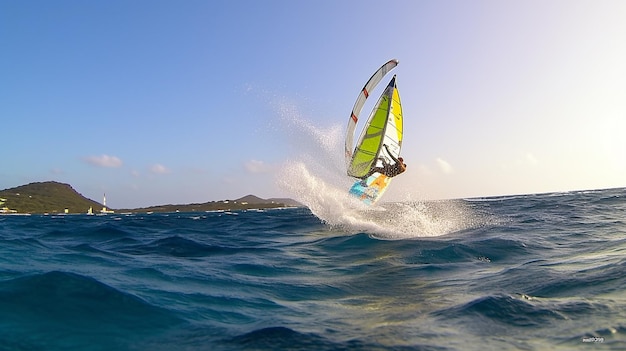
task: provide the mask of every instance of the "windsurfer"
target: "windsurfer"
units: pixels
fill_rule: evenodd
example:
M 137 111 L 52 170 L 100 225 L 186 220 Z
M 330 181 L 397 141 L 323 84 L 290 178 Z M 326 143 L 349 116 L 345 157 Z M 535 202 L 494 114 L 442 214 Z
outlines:
M 385 175 L 389 177 L 394 177 L 402 173 L 406 170 L 406 165 L 403 161 L 402 157 L 395 158 L 389 150 L 387 145 L 384 144 L 385 149 L 394 162 L 393 164 L 387 163 L 384 158 L 380 158 L 383 164 L 383 167 L 374 167 L 364 176 L 361 179 L 365 180 L 374 173 L 378 172 Z

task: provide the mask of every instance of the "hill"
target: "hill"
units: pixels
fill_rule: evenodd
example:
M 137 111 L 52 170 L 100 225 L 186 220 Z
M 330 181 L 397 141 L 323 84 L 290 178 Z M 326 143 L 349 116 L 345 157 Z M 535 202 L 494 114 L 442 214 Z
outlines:
M 3 208 L 7 211 L 15 211 L 19 213 L 62 213 L 67 209 L 69 213 L 86 213 L 90 206 L 95 210 L 101 209 L 103 205 L 90 199 L 86 198 L 77 192 L 68 184 L 61 183 L 52 181 L 32 183 L 0 191 L 0 209 Z
M 302 205 L 293 200 L 287 199 L 283 202 L 276 201 L 273 199 L 263 199 L 253 195 L 248 195 L 235 200 L 228 200 L 214 201 L 202 203 L 186 204 L 171 204 L 132 209 L 124 209 L 117 211 L 120 212 L 192 212 L 219 211 L 255 209 L 280 208 L 285 207 L 300 206 Z
M 252 204 L 267 203 L 268 201 L 258 197 L 254 195 L 247 195 L 234 201 L 240 202 L 244 202 Z
M 295 207 L 303 207 L 305 206 L 301 203 L 295 200 L 288 198 L 271 198 L 266 201 L 271 201 L 285 204 L 286 206 Z
M 254 195 L 247 195 L 234 201 L 241 202 L 246 202 L 250 204 L 259 204 L 276 203 L 280 203 L 286 205 L 284 206 L 302 207 L 302 204 L 292 199 L 286 198 L 277 198 L 263 199 L 258 197 Z
M 32 183 L 0 191 L 0 211 L 5 212 L 30 213 L 38 214 L 43 213 L 64 213 L 66 208 L 69 213 L 86 213 L 91 206 L 95 212 L 99 212 L 103 205 L 93 200 L 86 198 L 77 192 L 68 184 L 51 181 Z M 133 209 L 120 209 L 115 212 L 198 212 L 222 210 L 234 210 L 255 209 L 276 208 L 302 205 L 292 199 L 263 199 L 253 195 L 248 195 L 236 200 L 226 200 L 192 204 L 164 205 Z

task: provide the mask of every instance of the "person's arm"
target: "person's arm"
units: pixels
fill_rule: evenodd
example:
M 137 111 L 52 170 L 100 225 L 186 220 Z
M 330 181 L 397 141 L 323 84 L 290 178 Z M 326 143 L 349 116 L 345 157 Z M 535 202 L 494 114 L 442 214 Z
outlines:
M 393 156 L 391 152 L 389 150 L 387 145 L 385 144 L 383 144 L 383 145 L 387 151 L 389 155 L 393 160 L 396 163 L 400 163 L 400 162 L 397 158 Z

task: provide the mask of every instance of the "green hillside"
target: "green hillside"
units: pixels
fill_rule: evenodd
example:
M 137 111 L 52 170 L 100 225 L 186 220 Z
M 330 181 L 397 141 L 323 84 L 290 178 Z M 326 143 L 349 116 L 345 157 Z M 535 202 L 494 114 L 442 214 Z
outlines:
M 33 183 L 0 191 L 0 209 L 4 212 L 30 213 L 34 214 L 51 213 L 64 213 L 65 209 L 70 213 L 86 213 L 91 206 L 95 214 L 102 209 L 103 205 L 90 199 L 86 198 L 77 192 L 68 184 L 51 181 Z M 238 210 L 255 209 L 276 208 L 290 206 L 303 206 L 291 199 L 262 199 L 250 194 L 237 200 L 214 201 L 196 204 L 161 205 L 135 209 L 120 209 L 115 212 L 194 212 L 224 210 Z
M 252 195 L 247 195 L 247 196 L 234 200 L 211 201 L 211 202 L 187 204 L 171 204 L 133 209 L 120 209 L 119 212 L 132 212 L 136 213 L 155 212 L 192 212 L 241 210 L 256 209 L 283 208 L 282 207 L 291 206 L 287 205 L 283 202 L 277 202 L 270 199 L 266 200 Z M 296 203 L 292 199 L 291 203 Z
M 94 212 L 98 211 L 102 208 L 102 204 L 84 197 L 73 189 L 70 185 L 57 182 L 49 181 L 47 182 L 38 182 L 25 185 L 0 191 L 0 209 L 4 208 L 22 213 L 63 213 L 67 208 L 69 213 L 86 213 L 89 207 L 93 207 Z

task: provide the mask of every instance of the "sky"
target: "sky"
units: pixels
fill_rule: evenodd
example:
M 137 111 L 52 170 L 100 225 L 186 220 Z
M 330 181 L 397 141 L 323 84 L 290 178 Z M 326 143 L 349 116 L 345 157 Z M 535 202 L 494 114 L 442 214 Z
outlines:
M 235 0 L 231 1 L 83 0 L 33 1 L 0 0 L 0 190 L 49 179 L 70 184 L 82 195 L 100 201 L 106 192 L 109 207 L 122 208 L 235 199 L 251 193 L 266 198 L 292 195 L 277 182 L 285 163 L 310 150 L 309 142 L 289 128 L 309 128 L 333 138 L 339 153 L 343 154 L 343 135 L 354 101 L 369 76 L 386 61 L 395 57 L 400 63 L 396 70 L 405 121 L 402 155 L 408 167 L 385 194 L 386 200 L 445 199 L 621 187 L 626 183 L 626 1 L 539 0 L 521 1 L 351 1 Z

